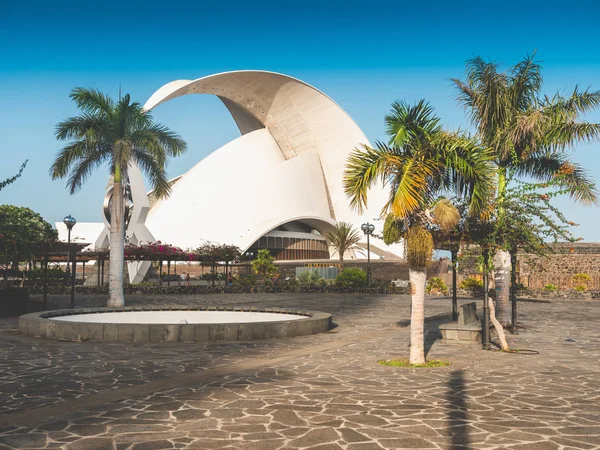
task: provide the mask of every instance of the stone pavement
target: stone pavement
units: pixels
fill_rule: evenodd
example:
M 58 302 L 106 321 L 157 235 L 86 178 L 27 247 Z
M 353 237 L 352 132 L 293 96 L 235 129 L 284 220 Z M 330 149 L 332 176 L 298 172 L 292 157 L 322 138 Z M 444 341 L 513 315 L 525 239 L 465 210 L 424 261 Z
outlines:
M 435 343 L 437 327 L 449 310 L 448 299 L 427 299 L 429 359 L 449 359 L 451 366 L 429 369 L 381 367 L 376 360 L 408 355 L 408 297 L 318 294 L 268 294 L 258 295 L 177 296 L 172 298 L 129 296 L 127 304 L 228 304 L 295 307 L 331 312 L 338 327 L 328 333 L 288 339 L 246 343 L 182 344 L 103 344 L 55 342 L 18 335 L 16 319 L 0 320 L 0 448 L 141 449 L 185 448 L 206 449 L 379 449 L 422 448 L 445 449 L 600 449 L 600 302 L 521 302 L 522 333 L 508 338 L 513 347 L 538 350 L 540 355 L 509 354 Z M 87 297 L 86 305 L 101 305 L 102 297 Z M 67 298 L 55 297 L 56 307 L 63 307 Z

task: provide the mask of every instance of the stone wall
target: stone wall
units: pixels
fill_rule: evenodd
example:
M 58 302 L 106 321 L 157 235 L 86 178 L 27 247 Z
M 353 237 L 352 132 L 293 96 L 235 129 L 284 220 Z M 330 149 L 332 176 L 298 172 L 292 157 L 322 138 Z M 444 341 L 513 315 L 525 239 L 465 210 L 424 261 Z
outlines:
M 588 284 L 588 289 L 600 289 L 600 243 L 557 243 L 551 245 L 552 253 L 542 257 L 535 255 L 520 253 L 517 259 L 517 281 L 532 289 L 542 289 L 548 284 L 553 284 L 562 289 L 568 289 L 573 287 L 572 276 L 581 273 L 587 273 L 591 278 Z M 459 255 L 458 274 L 457 278 L 459 284 L 464 278 L 471 277 L 481 279 L 480 267 L 478 262 L 479 254 L 477 249 L 462 250 Z M 448 284 L 451 279 L 451 274 L 441 277 Z M 490 286 L 493 287 L 493 278 Z
M 587 284 L 588 289 L 600 289 L 600 243 L 560 243 L 551 245 L 553 252 L 544 257 L 524 254 L 518 256 L 518 270 L 520 282 L 531 289 L 542 289 L 548 284 L 553 284 L 562 289 L 567 289 L 573 287 L 573 275 L 584 273 L 590 275 L 590 280 Z

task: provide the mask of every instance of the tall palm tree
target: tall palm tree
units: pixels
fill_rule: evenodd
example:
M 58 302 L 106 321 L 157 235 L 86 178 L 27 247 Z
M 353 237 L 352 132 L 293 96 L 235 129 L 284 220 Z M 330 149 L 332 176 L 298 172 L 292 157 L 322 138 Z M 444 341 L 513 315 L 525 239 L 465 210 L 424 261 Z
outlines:
M 600 137 L 600 125 L 579 120 L 580 116 L 600 106 L 600 91 L 580 90 L 577 86 L 570 95 L 556 94 L 550 98 L 541 94 L 543 81 L 542 68 L 535 60 L 535 54 L 525 58 L 506 72 L 498 72 L 498 65 L 478 57 L 467 61 L 466 81 L 452 79 L 459 93 L 458 101 L 464 107 L 477 131 L 478 140 L 492 150 L 497 171 L 498 199 L 503 197 L 509 175 L 534 179 L 545 182 L 560 174 L 563 182 L 574 200 L 587 204 L 597 204 L 598 198 L 594 186 L 584 169 L 572 161 L 564 151 L 579 142 L 589 142 Z M 510 324 L 509 299 L 510 258 L 508 251 L 497 251 L 495 260 L 496 304 L 498 318 L 503 325 Z M 504 211 L 497 211 L 498 217 L 502 217 Z
M 385 234 L 392 223 L 397 235 L 404 238 L 406 259 L 409 265 L 412 301 L 410 363 L 415 364 L 425 363 L 424 342 L 424 302 L 427 265 L 431 259 L 434 246 L 432 232 L 438 225 L 431 213 L 432 208 L 441 194 L 450 193 L 467 201 L 471 213 L 477 213 L 485 207 L 494 189 L 493 170 L 487 151 L 465 136 L 443 131 L 432 107 L 423 100 L 414 105 L 396 101 L 392 106 L 392 112 L 385 118 L 390 139 L 388 143 L 377 142 L 374 147 L 363 146 L 350 154 L 345 172 L 344 185 L 352 207 L 361 212 L 366 205 L 368 189 L 376 183 L 381 183 L 390 188 L 389 200 L 381 212 L 382 216 L 387 215 Z
M 116 102 L 99 91 L 75 87 L 69 95 L 81 111 L 80 115 L 66 119 L 57 125 L 55 135 L 58 140 L 69 140 L 68 144 L 59 152 L 50 170 L 51 178 L 56 179 L 68 177 L 67 187 L 72 195 L 80 189 L 93 170 L 104 164 L 108 165 L 113 184 L 113 192 L 111 204 L 110 249 L 109 306 L 123 306 L 124 234 L 125 230 L 124 205 L 124 188 L 127 183 L 128 167 L 136 163 L 148 177 L 156 194 L 160 198 L 169 194 L 170 188 L 167 178 L 165 167 L 170 157 L 178 156 L 186 150 L 186 144 L 178 135 L 162 125 L 153 122 L 151 114 L 143 109 L 139 102 L 132 102 L 129 93 Z
M 360 241 L 361 237 L 359 232 L 353 228 L 352 224 L 348 222 L 337 222 L 334 227 L 330 232 L 326 233 L 326 237 L 339 255 L 340 261 L 340 266 L 343 270 L 344 258 L 344 254 L 349 250 L 356 246 Z

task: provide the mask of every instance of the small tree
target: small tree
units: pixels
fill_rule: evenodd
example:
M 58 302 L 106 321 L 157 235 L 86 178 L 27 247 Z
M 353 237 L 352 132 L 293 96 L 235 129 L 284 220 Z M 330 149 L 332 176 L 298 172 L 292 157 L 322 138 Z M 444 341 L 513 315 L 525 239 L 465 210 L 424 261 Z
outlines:
M 7 271 L 10 267 L 17 268 L 19 262 L 28 260 L 33 256 L 35 251 L 45 244 L 56 240 L 57 236 L 56 230 L 37 213 L 28 208 L 20 207 L 9 205 L 0 205 L 0 263 L 4 265 L 4 284 L 7 285 Z
M 265 278 L 272 278 L 275 274 L 277 270 L 277 267 L 274 263 L 275 259 L 270 253 L 268 249 L 260 249 L 258 251 L 257 258 L 251 262 L 254 273 Z
M 357 245 L 361 238 L 360 234 L 357 229 L 353 229 L 352 224 L 348 222 L 337 222 L 333 229 L 325 235 L 338 254 L 340 259 L 340 266 L 343 270 L 344 258 L 344 254 Z
M 571 192 L 570 180 L 559 172 L 552 180 L 542 183 L 526 183 L 513 178 L 514 168 L 508 171 L 507 186 L 490 204 L 489 213 L 483 217 L 468 217 L 461 227 L 461 241 L 467 243 L 475 243 L 482 249 L 481 261 L 485 278 L 498 269 L 493 258 L 500 252 L 510 253 L 516 261 L 517 250 L 521 249 L 527 253 L 543 256 L 551 252 L 548 241 L 576 241 L 569 229 L 576 224 L 567 220 L 563 213 L 550 203 L 554 197 Z M 497 331 L 503 350 L 509 349 L 504 333 L 502 324 L 496 319 L 494 302 L 489 301 L 490 318 Z M 571 163 L 565 163 L 562 173 L 573 170 Z M 595 190 L 590 182 L 586 189 Z M 512 290 L 516 289 L 516 281 L 513 280 Z M 496 285 L 496 293 L 500 286 Z

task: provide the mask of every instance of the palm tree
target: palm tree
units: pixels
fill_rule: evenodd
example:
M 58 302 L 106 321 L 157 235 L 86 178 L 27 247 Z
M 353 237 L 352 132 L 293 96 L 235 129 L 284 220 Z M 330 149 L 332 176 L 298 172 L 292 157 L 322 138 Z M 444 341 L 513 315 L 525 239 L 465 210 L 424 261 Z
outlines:
M 337 222 L 332 230 L 325 235 L 338 254 L 340 259 L 340 266 L 343 270 L 344 258 L 344 254 L 349 250 L 356 246 L 357 243 L 360 242 L 361 237 L 358 231 L 354 229 L 351 223 L 345 222 Z
M 458 101 L 464 107 L 477 131 L 480 142 L 492 150 L 497 171 L 498 199 L 503 197 L 509 176 L 524 177 L 546 182 L 559 175 L 574 200 L 587 204 L 597 204 L 598 198 L 594 186 L 584 169 L 572 161 L 564 151 L 579 142 L 589 142 L 600 137 L 600 124 L 594 124 L 578 120 L 580 116 L 600 106 L 600 91 L 580 90 L 577 86 L 570 95 L 555 94 L 551 97 L 541 95 L 543 80 L 541 66 L 535 62 L 535 54 L 527 57 L 504 73 L 499 73 L 497 64 L 485 61 L 479 56 L 467 62 L 466 81 L 452 79 L 459 92 Z M 505 326 L 510 323 L 509 300 L 509 287 L 510 259 L 508 251 L 497 251 L 495 259 L 496 305 L 499 321 Z M 504 211 L 498 210 L 497 215 L 501 219 Z
M 376 183 L 382 183 L 390 188 L 389 200 L 381 212 L 382 216 L 387 215 L 384 233 L 388 233 L 391 225 L 397 236 L 404 239 L 405 256 L 409 265 L 412 298 L 410 364 L 421 364 L 425 362 L 424 343 L 424 301 L 427 264 L 430 260 L 434 246 L 432 231 L 440 226 L 430 212 L 441 194 L 450 193 L 467 201 L 472 215 L 484 209 L 494 189 L 493 180 L 493 167 L 490 163 L 488 152 L 464 135 L 443 131 L 431 107 L 422 99 L 414 105 L 396 101 L 392 106 L 392 113 L 385 117 L 389 139 L 388 144 L 377 142 L 374 147 L 364 146 L 351 152 L 348 160 L 344 179 L 345 191 L 350 198 L 351 206 L 361 212 L 366 205 L 368 189 Z
M 104 164 L 108 165 L 113 184 L 113 194 L 111 204 L 110 245 L 110 261 L 109 306 L 123 306 L 124 234 L 125 229 L 124 206 L 124 188 L 127 183 L 128 168 L 135 163 L 148 177 L 158 198 L 168 195 L 170 191 L 165 169 L 166 163 L 170 157 L 178 156 L 186 150 L 186 144 L 178 135 L 162 125 L 153 122 L 151 114 L 143 109 L 139 102 L 132 102 L 128 93 L 117 102 L 98 91 L 75 87 L 69 95 L 81 111 L 80 115 L 66 119 L 57 125 L 55 135 L 58 140 L 69 140 L 68 144 L 59 152 L 50 170 L 52 179 L 56 179 L 68 177 L 67 187 L 72 195 L 80 189 L 93 170 Z

